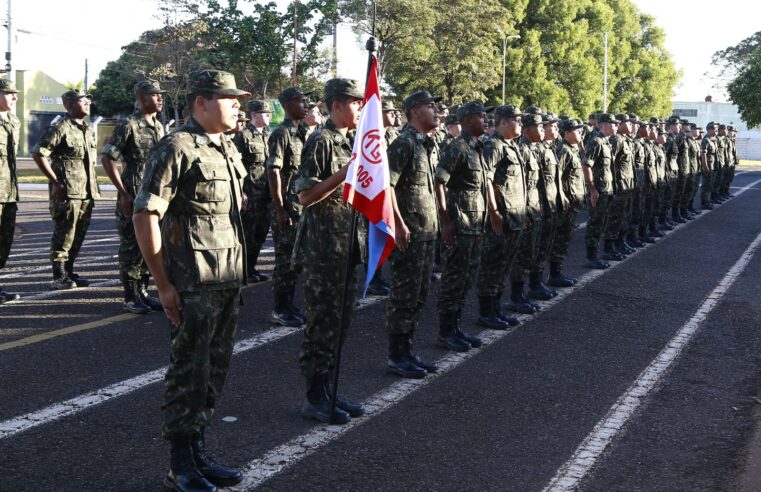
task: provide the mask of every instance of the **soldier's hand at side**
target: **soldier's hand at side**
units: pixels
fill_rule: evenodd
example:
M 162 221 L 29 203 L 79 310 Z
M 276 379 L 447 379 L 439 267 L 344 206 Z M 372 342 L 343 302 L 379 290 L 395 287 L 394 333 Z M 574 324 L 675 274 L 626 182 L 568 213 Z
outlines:
M 401 222 L 396 224 L 396 228 L 395 235 L 396 245 L 399 250 L 403 252 L 407 250 L 409 244 L 410 238 L 410 231 L 405 223 Z
M 179 326 L 182 320 L 181 312 L 182 310 L 182 301 L 180 296 L 174 285 L 170 284 L 167 286 L 162 288 L 158 287 L 159 298 L 167 317 L 174 326 Z
M 291 219 L 288 213 L 284 207 L 279 207 L 276 211 L 277 220 L 279 229 L 281 232 L 285 232 L 291 227 L 292 223 Z
M 248 196 L 245 194 L 242 195 L 241 208 L 241 213 L 245 213 L 246 212 L 248 208 L 249 202 Z
M 456 231 L 456 227 L 455 225 L 448 216 L 444 215 L 446 218 L 441 220 L 441 235 L 442 241 L 447 248 L 451 248 L 454 244 L 454 240 Z
M 501 213 L 497 210 L 489 211 L 489 216 L 492 229 L 497 236 L 501 236 L 503 233 L 503 217 Z
M 65 202 L 66 198 L 65 188 L 63 183 L 57 180 L 53 185 L 53 198 L 57 201 L 61 203 Z
M 120 206 L 123 214 L 127 217 L 131 217 L 133 212 L 133 198 L 128 194 L 122 194 L 121 192 L 118 196 Z
M 596 188 L 592 187 L 591 189 L 590 187 L 590 200 L 591 206 L 592 208 L 596 207 L 597 203 L 599 199 L 599 194 Z

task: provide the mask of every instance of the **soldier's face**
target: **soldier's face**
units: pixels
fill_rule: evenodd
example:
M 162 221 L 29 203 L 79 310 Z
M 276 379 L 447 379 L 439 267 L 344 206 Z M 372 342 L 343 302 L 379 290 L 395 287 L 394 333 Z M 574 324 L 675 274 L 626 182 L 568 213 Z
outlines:
M 413 121 L 417 121 L 422 127 L 424 131 L 428 131 L 438 127 L 439 121 L 435 105 L 432 101 L 428 103 L 422 104 L 415 107 L 411 110 L 411 114 Z
M 552 123 L 544 125 L 544 140 L 555 140 L 559 136 L 558 123 Z
M 208 100 L 200 96 L 195 99 L 193 116 L 203 128 L 210 134 L 221 133 L 229 131 L 237 127 L 238 115 L 240 104 L 236 96 L 225 96 L 214 94 L 212 98 Z
M 271 115 L 271 113 L 262 113 L 250 112 L 250 118 L 253 126 L 257 128 L 261 128 L 269 126 Z
M 305 118 L 305 123 L 309 126 L 314 126 L 322 124 L 322 116 L 320 112 L 318 107 L 313 107 L 315 108 L 310 109 L 307 114 Z
M 0 92 L 0 112 L 15 111 L 17 100 L 18 98 L 16 93 L 12 93 Z
M 303 120 L 308 112 L 308 106 L 309 102 L 307 97 L 302 95 L 294 98 L 286 102 L 284 108 L 286 114 L 295 120 Z
M 523 128 L 523 132 L 528 140 L 532 142 L 541 142 L 544 138 L 544 130 L 543 126 L 539 125 L 531 125 Z
M 615 134 L 616 130 L 616 126 L 612 123 L 602 123 L 600 126 L 600 130 L 604 137 L 609 137 Z
M 447 131 L 455 138 L 459 137 L 461 134 L 461 128 L 459 123 L 455 123 L 457 124 L 453 124 L 447 125 Z
M 145 114 L 151 114 L 156 113 L 161 111 L 163 107 L 163 94 L 140 94 L 138 104 L 141 110 Z
M 467 131 L 471 136 L 476 137 L 483 135 L 486 131 L 487 125 L 487 118 L 485 113 L 482 112 L 478 113 L 473 113 L 468 115 L 463 119 L 462 124 L 463 129 Z
M 89 115 L 91 107 L 91 102 L 89 98 L 85 97 L 82 97 L 77 100 L 68 104 L 67 110 L 71 117 L 76 118 L 83 118 Z
M 581 142 L 581 129 L 576 129 L 571 131 L 567 131 L 563 134 L 565 141 L 571 145 L 575 145 Z
M 391 117 L 393 112 L 389 111 L 384 111 L 383 114 L 383 123 L 384 127 L 388 127 L 393 125 L 393 123 Z
M 719 129 L 718 132 L 719 135 L 722 136 L 726 136 L 727 132 L 726 133 L 726 129 Z
M 358 122 L 362 105 L 362 99 L 352 97 L 342 101 L 334 101 L 332 107 L 330 116 L 337 128 L 342 128 L 355 129 Z

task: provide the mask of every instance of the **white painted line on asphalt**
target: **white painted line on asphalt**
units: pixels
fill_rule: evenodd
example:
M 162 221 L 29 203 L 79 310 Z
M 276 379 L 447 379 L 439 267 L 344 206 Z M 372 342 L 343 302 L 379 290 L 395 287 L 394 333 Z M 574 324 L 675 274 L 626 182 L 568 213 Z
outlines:
M 596 426 L 576 450 L 572 456 L 560 469 L 544 490 L 548 492 L 573 491 L 578 489 L 582 481 L 597 462 L 605 450 L 618 435 L 637 409 L 643 404 L 653 390 L 675 363 L 684 349 L 690 342 L 710 313 L 714 309 L 747 266 L 761 243 L 761 234 L 759 234 L 713 290 L 709 294 L 699 308 L 681 328 L 658 355 L 611 408 L 607 414 Z
M 16 254 L 10 255 L 8 259 L 13 259 L 22 257 L 35 255 L 43 253 L 50 253 L 50 247 L 47 247 Z M 93 244 L 107 242 L 119 242 L 119 236 L 111 236 L 106 238 L 91 240 L 87 240 L 83 242 L 82 247 L 84 247 Z
M 28 413 L 5 421 L 0 422 L 0 440 L 10 437 L 35 427 L 55 421 L 65 417 L 70 416 L 92 407 L 109 401 L 115 398 L 126 395 L 162 380 L 168 367 L 163 367 L 155 370 L 70 399 L 65 401 L 53 404 L 40 410 Z M 239 354 L 276 341 L 290 335 L 301 331 L 302 327 L 272 327 L 268 331 L 235 343 L 233 354 Z M 381 297 L 369 297 L 360 300 L 359 309 L 375 304 L 385 299 Z M 56 293 L 61 291 L 54 291 L 46 294 Z
M 45 271 L 52 271 L 50 265 L 46 265 L 46 266 L 14 271 L 10 273 L 0 275 L 0 279 L 15 278 L 25 275 Z M 92 258 L 86 260 L 76 261 L 77 266 L 99 262 L 118 258 L 118 255 L 111 255 L 109 256 L 103 256 Z
M 48 299 L 60 296 L 66 293 L 81 291 L 88 289 L 108 287 L 116 286 L 122 283 L 118 280 L 109 280 L 90 284 L 88 287 L 60 290 L 52 290 L 37 294 L 26 296 L 24 296 L 17 300 L 5 303 L 9 305 L 16 304 L 14 305 L 23 304 L 33 301 Z

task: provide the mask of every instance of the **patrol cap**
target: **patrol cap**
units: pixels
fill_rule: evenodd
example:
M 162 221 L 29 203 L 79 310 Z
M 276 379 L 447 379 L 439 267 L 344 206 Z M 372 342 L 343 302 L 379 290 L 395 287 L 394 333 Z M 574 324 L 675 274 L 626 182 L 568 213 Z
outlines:
M 326 100 L 342 96 L 348 96 L 360 99 L 364 99 L 364 92 L 358 81 L 352 79 L 340 78 L 335 78 L 327 81 L 324 87 L 323 96 Z
M 504 105 L 496 107 L 495 112 L 495 119 L 503 119 L 523 117 L 526 116 L 526 113 L 521 112 L 518 108 L 513 105 Z
M 289 87 L 282 90 L 278 96 L 278 100 L 283 104 L 295 98 L 303 96 L 307 96 L 311 95 L 314 91 L 306 92 L 302 91 L 299 87 Z
M 724 124 L 719 124 L 718 127 L 719 130 L 726 129 L 726 125 Z
M 403 102 L 403 106 L 406 113 L 415 107 L 423 104 L 427 104 L 432 102 L 436 103 L 442 100 L 442 96 L 434 96 L 427 91 L 421 90 L 413 93 L 406 97 Z
M 651 117 L 649 121 L 651 125 L 652 124 L 655 125 L 659 125 L 663 123 L 663 121 L 661 118 L 655 117 Z
M 559 131 L 564 132 L 572 131 L 586 127 L 580 120 L 573 118 L 568 118 L 570 119 L 561 120 L 559 124 Z
M 717 123 L 716 123 L 712 121 L 708 123 L 706 125 L 706 130 L 717 126 Z
M 14 84 L 11 80 L 3 78 L 1 79 L 0 80 L 0 92 L 9 93 L 17 93 L 19 92 Z
M 382 102 L 382 111 L 384 112 L 393 111 L 397 111 L 397 108 L 395 108 L 393 102 L 389 100 L 384 99 Z
M 558 116 L 559 120 L 564 121 L 570 119 L 571 119 L 570 116 L 563 114 L 562 114 Z
M 522 121 L 523 127 L 542 125 L 544 120 L 540 114 L 536 114 L 530 113 L 523 116 Z
M 696 126 L 695 129 L 699 132 L 703 132 L 704 130 L 704 128 L 699 126 Z
M 551 112 L 550 112 L 543 114 L 543 124 L 548 124 L 557 123 L 559 120 L 555 114 Z
M 601 123 L 615 123 L 618 121 L 614 115 L 610 113 L 599 113 L 598 116 L 597 121 L 598 119 L 598 124 Z
M 267 101 L 261 100 L 250 100 L 247 104 L 247 109 L 249 112 L 260 113 L 272 113 L 273 111 L 271 105 Z
M 146 79 L 138 82 L 134 87 L 134 91 L 135 95 L 146 94 L 166 94 L 169 92 L 161 89 L 158 81 L 150 79 Z
M 239 111 L 238 114 L 238 122 L 245 122 L 250 121 L 245 111 Z
M 668 133 L 663 129 L 659 127 L 657 131 L 658 133 L 658 135 L 664 135 Z
M 442 103 L 437 106 L 437 111 L 441 113 L 442 112 L 450 109 L 446 104 Z
M 732 125 L 728 125 L 727 128 L 727 130 L 734 131 L 735 129 Z
M 679 117 L 675 116 L 672 116 L 666 120 L 666 123 L 669 125 L 679 124 L 681 123 L 681 119 Z
M 250 93 L 237 88 L 233 74 L 224 71 L 207 69 L 191 72 L 188 76 L 186 87 L 187 94 L 204 94 L 208 93 L 215 94 L 222 96 L 244 96 L 251 97 Z
M 92 100 L 92 94 L 82 93 L 77 90 L 68 90 L 61 95 L 62 99 L 64 103 L 73 102 L 77 101 L 82 98 L 87 98 Z
M 321 101 L 310 101 L 308 104 L 308 108 L 311 109 L 312 109 L 319 106 L 319 102 Z
M 629 115 L 627 114 L 617 114 L 616 116 L 615 114 L 615 119 L 619 122 L 623 123 L 624 122 L 630 121 L 629 119 Z
M 639 116 L 633 113 L 629 113 L 628 116 L 629 121 L 641 125 L 646 123 L 642 121 Z
M 543 115 L 544 113 L 541 108 L 533 106 L 530 106 L 526 108 L 525 107 L 524 112 L 528 114 L 534 114 Z
M 598 119 L 599 114 L 598 112 L 594 112 L 589 114 L 588 119 L 594 119 L 594 120 Z
M 445 125 L 459 124 L 459 121 L 456 114 L 449 114 L 445 119 Z
M 487 107 L 480 103 L 475 101 L 471 101 L 461 105 L 457 111 L 457 118 L 461 121 L 467 116 L 474 113 L 488 113 L 494 111 L 494 106 L 489 106 Z

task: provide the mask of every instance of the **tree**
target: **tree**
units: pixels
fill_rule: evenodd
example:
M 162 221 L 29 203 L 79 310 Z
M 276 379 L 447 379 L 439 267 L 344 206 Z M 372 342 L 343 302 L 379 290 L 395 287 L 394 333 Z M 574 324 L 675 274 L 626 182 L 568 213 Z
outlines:
M 744 69 L 752 56 L 761 45 L 761 30 L 734 46 L 731 46 L 719 51 L 715 52 L 712 57 L 712 64 L 720 68 L 722 75 L 727 75 L 731 76 Z
M 761 126 L 761 90 L 758 89 L 761 87 L 761 47 L 757 47 L 754 51 L 747 55 L 735 78 L 728 84 L 727 88 L 731 101 L 737 105 L 742 118 L 747 124 L 749 128 L 753 128 Z

